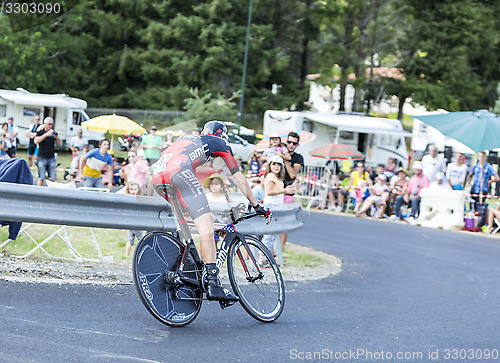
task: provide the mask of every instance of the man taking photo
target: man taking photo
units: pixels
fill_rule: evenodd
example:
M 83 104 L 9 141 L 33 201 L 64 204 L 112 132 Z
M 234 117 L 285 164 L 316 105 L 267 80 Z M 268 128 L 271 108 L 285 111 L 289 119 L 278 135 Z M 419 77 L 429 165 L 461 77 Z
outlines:
M 49 181 L 55 181 L 56 177 L 55 143 L 62 147 L 62 141 L 58 136 L 54 129 L 54 120 L 50 117 L 45 117 L 43 127 L 35 134 L 37 135 L 34 139 L 35 144 L 38 144 L 39 148 L 38 159 L 38 169 L 39 177 L 37 183 L 38 186 L 43 186 L 47 173 Z

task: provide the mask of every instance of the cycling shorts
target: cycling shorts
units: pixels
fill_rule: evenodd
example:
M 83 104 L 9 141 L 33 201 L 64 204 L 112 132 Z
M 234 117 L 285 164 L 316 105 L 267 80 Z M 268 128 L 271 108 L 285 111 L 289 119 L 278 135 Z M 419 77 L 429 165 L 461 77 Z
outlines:
M 174 198 L 178 200 L 181 206 L 186 209 L 191 217 L 195 219 L 205 214 L 210 213 L 210 209 L 209 204 L 204 192 L 201 184 L 197 178 L 187 155 L 183 154 L 174 155 L 166 154 L 162 158 L 168 158 L 163 171 L 158 171 L 153 165 L 153 183 L 160 194 L 165 198 L 170 201 Z M 176 187 L 176 191 L 175 195 L 166 195 L 165 189 L 160 186 L 167 184 L 172 185 Z

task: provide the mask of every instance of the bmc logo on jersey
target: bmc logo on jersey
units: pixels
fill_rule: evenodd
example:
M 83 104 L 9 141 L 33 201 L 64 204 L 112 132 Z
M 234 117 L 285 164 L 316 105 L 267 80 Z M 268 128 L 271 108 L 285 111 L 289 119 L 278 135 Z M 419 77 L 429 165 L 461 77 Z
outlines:
M 208 148 L 208 144 L 204 144 L 203 146 L 196 149 L 193 152 L 189 153 L 189 157 L 192 162 L 199 158 L 201 155 L 205 155 L 209 150 Z

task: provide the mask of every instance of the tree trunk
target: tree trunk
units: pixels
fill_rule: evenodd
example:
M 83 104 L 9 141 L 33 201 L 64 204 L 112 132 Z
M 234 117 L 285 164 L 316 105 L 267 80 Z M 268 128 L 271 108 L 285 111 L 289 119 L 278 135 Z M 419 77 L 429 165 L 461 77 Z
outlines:
M 401 95 L 397 98 L 399 99 L 398 106 L 398 117 L 397 115 L 398 120 L 402 121 L 403 119 L 403 107 L 406 100 L 407 96 Z
M 340 87 L 339 107 L 339 111 L 345 111 L 345 101 L 346 91 L 347 81 L 348 75 L 346 74 L 347 72 L 348 71 L 343 68 L 341 68 Z
M 359 43 L 357 53 L 357 58 L 354 64 L 354 71 L 356 78 L 355 87 L 355 91 L 352 108 L 353 111 L 357 112 L 361 110 L 363 96 L 362 91 L 365 78 L 365 69 L 366 71 L 365 59 L 367 54 L 368 34 L 368 29 L 371 19 L 372 4 L 369 1 L 364 7 L 360 17 L 358 29 L 359 33 Z

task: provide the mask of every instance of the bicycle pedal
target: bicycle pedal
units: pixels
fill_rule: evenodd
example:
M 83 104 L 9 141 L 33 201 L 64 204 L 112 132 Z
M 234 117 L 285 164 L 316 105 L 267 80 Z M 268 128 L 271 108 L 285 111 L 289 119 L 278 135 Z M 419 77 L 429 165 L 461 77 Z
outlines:
M 219 302 L 221 309 L 223 309 L 235 304 L 237 302 L 235 301 L 219 301 Z

